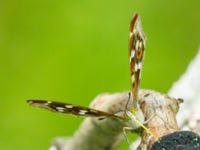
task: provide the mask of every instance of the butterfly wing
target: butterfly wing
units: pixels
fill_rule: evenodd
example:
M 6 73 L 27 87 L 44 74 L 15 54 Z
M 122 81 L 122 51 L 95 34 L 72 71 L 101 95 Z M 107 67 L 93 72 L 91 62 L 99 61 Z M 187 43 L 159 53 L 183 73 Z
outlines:
M 133 97 L 134 103 L 135 105 L 137 102 L 137 98 L 140 81 L 141 72 L 142 68 L 142 63 L 144 55 L 145 41 L 146 41 L 145 38 L 146 38 L 141 26 L 141 22 L 140 18 L 138 14 L 134 15 L 136 16 L 133 16 L 130 26 L 130 30 L 129 47 L 129 53 L 130 67 L 132 86 L 132 90 L 131 92 Z
M 59 102 L 44 100 L 27 100 L 27 103 L 31 105 L 32 106 L 46 109 L 50 111 L 64 113 L 72 114 L 78 116 L 95 117 L 112 117 L 120 119 L 124 119 L 122 117 L 112 114 L 102 111 L 95 109 L 84 107 L 67 103 Z

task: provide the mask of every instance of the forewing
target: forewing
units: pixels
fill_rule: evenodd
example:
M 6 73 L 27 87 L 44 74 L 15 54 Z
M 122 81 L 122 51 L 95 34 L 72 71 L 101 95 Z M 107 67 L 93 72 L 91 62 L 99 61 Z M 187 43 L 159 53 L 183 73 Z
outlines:
M 98 110 L 90 108 L 79 106 L 67 103 L 58 102 L 45 100 L 27 100 L 27 104 L 28 103 L 32 106 L 42 108 L 55 112 L 57 112 L 71 114 L 78 116 L 95 117 L 112 117 L 122 119 L 124 119 L 119 116 Z
M 130 67 L 132 86 L 132 94 L 134 102 L 135 103 L 137 102 L 137 98 L 140 81 L 141 72 L 142 68 L 142 63 L 144 55 L 145 41 L 146 41 L 145 38 L 146 38 L 141 26 L 141 22 L 140 18 L 138 14 L 134 15 L 136 16 L 133 16 L 130 26 L 130 30 L 129 47 L 129 55 Z

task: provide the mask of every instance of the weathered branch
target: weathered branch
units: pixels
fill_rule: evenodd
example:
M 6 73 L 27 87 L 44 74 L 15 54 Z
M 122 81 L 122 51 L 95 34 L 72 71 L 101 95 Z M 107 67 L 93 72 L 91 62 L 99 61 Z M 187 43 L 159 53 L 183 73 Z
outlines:
M 113 150 L 117 148 L 124 138 L 122 132 L 124 126 L 126 126 L 124 122 L 116 119 L 111 118 L 107 118 L 100 120 L 97 118 L 86 118 L 80 127 L 76 132 L 72 138 L 68 139 L 61 144 L 57 139 L 53 145 L 57 147 L 61 150 L 89 150 L 93 149 L 98 150 Z M 146 90 L 140 90 L 139 95 L 139 101 L 143 112 L 147 121 L 148 120 L 146 125 L 158 138 L 164 135 L 178 130 L 178 126 L 177 126 L 175 117 L 178 110 L 179 100 L 174 99 L 167 96 L 154 91 Z M 106 94 L 98 96 L 94 101 L 91 107 L 111 113 L 115 113 L 128 108 L 126 108 L 128 97 L 128 92 L 113 94 Z M 143 136 L 142 141 L 138 149 L 144 150 L 151 146 L 157 139 L 148 133 L 144 132 Z
M 112 118 L 105 118 L 101 119 L 92 117 L 90 118 L 86 118 L 81 125 L 74 135 L 74 136 L 62 142 L 59 142 L 63 139 L 56 139 L 53 144 L 54 146 L 58 148 L 59 146 L 59 150 L 89 150 L 93 149 L 98 150 L 106 150 L 104 149 L 112 150 L 117 149 L 117 148 L 122 141 L 123 139 L 122 129 L 123 127 L 123 121 Z M 125 110 L 128 98 L 128 94 L 129 93 L 126 92 L 122 93 L 109 95 L 111 94 L 104 94 L 97 96 L 91 105 L 91 107 L 97 109 L 105 111 L 110 113 L 113 114 L 122 110 Z
M 66 139 L 58 138 L 53 142 L 52 147 L 61 150 L 89 150 L 93 149 L 98 150 L 112 150 L 116 149 L 123 140 L 122 129 L 124 125 L 124 122 L 116 119 L 110 118 L 106 118 L 102 120 L 95 118 L 86 118 L 80 127 L 76 132 L 73 137 Z M 139 100 L 141 108 L 144 114 L 147 121 L 146 125 L 154 134 L 157 138 L 144 131 L 141 136 L 142 140 L 138 148 L 140 150 L 148 150 L 157 139 L 163 136 L 179 130 L 176 120 L 176 114 L 178 110 L 181 99 L 176 99 L 160 93 L 158 92 L 147 90 L 140 90 L 139 96 Z M 200 96 L 200 68 L 199 70 L 200 62 L 200 52 L 191 64 L 186 72 L 176 84 L 173 87 L 170 91 L 169 94 L 175 97 L 182 98 L 185 100 L 181 107 L 178 118 L 179 123 L 185 125 L 194 131 L 199 132 L 200 124 L 197 120 L 200 118 L 199 116 Z M 126 106 L 128 98 L 128 92 L 112 94 L 106 94 L 98 96 L 94 101 L 91 106 L 91 107 L 111 113 L 120 112 L 118 111 L 126 109 Z M 191 120 L 196 123 L 195 127 L 193 122 L 191 126 Z M 195 116 L 196 119 L 191 119 Z M 189 115 L 190 119 L 188 119 Z
M 176 113 L 178 112 L 179 106 L 179 105 L 182 101 L 183 100 L 173 98 L 163 94 L 157 93 L 159 92 L 149 91 L 145 91 L 140 95 L 141 97 L 140 104 L 142 111 L 147 119 L 147 125 L 146 123 L 147 128 L 151 130 L 152 133 L 153 131 L 154 136 L 153 136 L 145 131 L 141 137 L 141 142 L 137 150 L 150 150 L 150 149 L 154 143 L 156 141 L 163 136 L 172 133 L 176 131 L 180 131 L 176 121 Z
M 186 71 L 177 82 L 176 81 L 170 90 L 169 89 L 169 94 L 170 96 L 179 97 L 183 99 L 184 99 L 184 103 L 181 106 L 177 116 L 177 121 L 181 130 L 187 130 L 192 131 L 198 134 L 200 134 L 200 108 L 199 110 L 200 102 L 200 68 L 199 70 L 200 62 L 200 52 L 199 50 L 196 56 L 192 61 L 188 67 Z M 137 145 L 138 145 L 138 141 L 132 144 L 132 149 L 136 149 Z M 189 136 L 194 136 L 194 134 L 190 133 L 191 135 Z M 196 137 L 197 140 L 200 137 Z M 179 133 L 182 134 L 182 133 L 183 132 Z
M 177 82 L 175 82 L 169 93 L 170 95 L 182 97 L 184 99 L 184 103 L 180 110 L 180 112 L 177 117 L 178 122 L 182 129 L 185 130 L 189 130 L 194 132 L 200 134 L 200 108 L 199 110 L 200 102 L 200 68 L 199 70 L 200 62 L 200 52 L 199 50 L 196 56 L 193 60 L 188 67 L 186 71 Z

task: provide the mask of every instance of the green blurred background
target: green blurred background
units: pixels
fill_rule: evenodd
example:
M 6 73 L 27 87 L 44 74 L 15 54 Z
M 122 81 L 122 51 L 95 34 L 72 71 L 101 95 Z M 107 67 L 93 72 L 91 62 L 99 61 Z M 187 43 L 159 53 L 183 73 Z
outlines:
M 134 12 L 138 12 L 142 18 L 143 28 L 147 36 L 147 42 L 145 59 L 142 76 L 141 87 L 166 92 L 179 77 L 183 73 L 191 59 L 196 55 L 200 40 L 200 0 L 194 0 L 187 1 L 179 0 L 126 0 L 122 1 L 110 0 L 101 0 L 97 1 L 89 0 L 63 0 L 59 1 L 47 0 L 9 0 L 0 2 L 0 114 L 0 150 L 11 150 L 15 149 L 24 150 L 47 150 L 53 137 L 58 136 L 70 136 L 78 127 L 82 119 L 69 115 L 58 114 L 33 108 L 27 105 L 25 100 L 31 98 L 57 100 L 87 106 L 96 95 L 105 92 L 120 92 L 130 89 L 130 82 L 128 60 L 128 48 L 129 26 L 130 20 Z M 124 144 L 123 150 L 127 148 L 127 144 Z

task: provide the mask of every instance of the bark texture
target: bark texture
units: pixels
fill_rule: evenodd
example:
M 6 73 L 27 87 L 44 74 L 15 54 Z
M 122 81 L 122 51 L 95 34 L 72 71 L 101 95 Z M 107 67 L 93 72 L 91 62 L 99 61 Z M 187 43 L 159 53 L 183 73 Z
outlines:
M 161 137 L 170 133 L 181 130 L 185 130 L 185 129 L 194 131 L 200 135 L 200 108 L 199 110 L 200 102 L 200 68 L 199 70 L 200 62 L 200 51 L 197 55 L 193 60 L 186 71 L 178 81 L 174 83 L 168 94 L 171 95 L 162 94 L 158 92 L 150 90 L 139 90 L 139 99 L 140 107 L 147 121 L 145 125 L 153 134 L 153 135 L 143 130 L 141 133 L 141 141 L 133 143 L 130 149 L 145 150 L 149 150 L 154 142 L 155 142 Z M 100 120 L 97 118 L 86 118 L 83 122 L 80 127 L 75 133 L 72 137 L 66 138 L 56 138 L 52 143 L 50 150 L 114 150 L 118 148 L 121 143 L 124 139 L 122 131 L 125 125 L 123 121 L 111 118 L 107 118 Z M 91 107 L 97 109 L 105 111 L 110 113 L 114 113 L 119 112 L 126 109 L 128 98 L 128 92 L 121 92 L 123 93 L 109 94 L 104 94 L 97 96 L 93 102 L 92 101 Z M 179 104 L 182 103 L 182 99 L 184 99 L 184 103 L 180 105 L 180 112 L 179 109 Z M 128 107 L 132 105 L 130 100 Z M 177 119 L 176 118 L 177 112 L 179 112 Z

